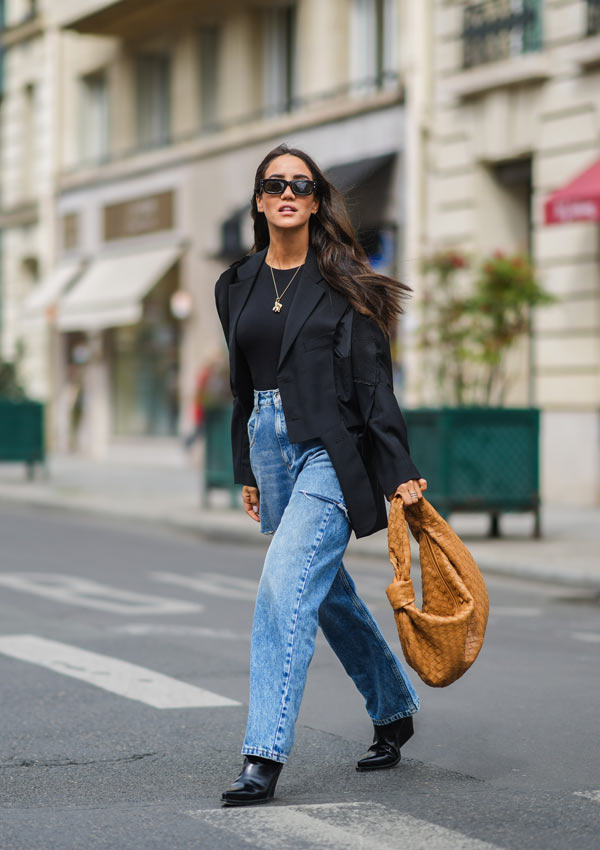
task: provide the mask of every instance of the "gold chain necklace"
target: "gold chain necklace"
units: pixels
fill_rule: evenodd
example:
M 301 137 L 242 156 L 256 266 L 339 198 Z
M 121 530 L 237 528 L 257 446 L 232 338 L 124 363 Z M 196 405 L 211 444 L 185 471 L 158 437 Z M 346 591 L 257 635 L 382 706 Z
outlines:
M 274 274 L 273 267 L 269 265 L 274 286 L 276 294 L 276 298 L 272 310 L 277 313 L 281 311 L 282 307 L 281 299 L 294 280 L 297 275 L 303 266 L 303 264 L 296 269 L 294 274 L 289 282 L 280 295 L 278 292 Z

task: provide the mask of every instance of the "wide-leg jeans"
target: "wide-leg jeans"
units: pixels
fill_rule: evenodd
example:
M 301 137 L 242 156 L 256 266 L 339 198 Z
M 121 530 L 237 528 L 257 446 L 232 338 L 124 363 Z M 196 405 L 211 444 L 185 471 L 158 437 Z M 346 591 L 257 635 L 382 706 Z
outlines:
M 341 561 L 352 531 L 339 482 L 327 451 L 318 440 L 290 443 L 278 389 L 254 391 L 254 407 L 248 423 L 250 459 L 260 495 L 261 532 L 274 535 L 267 553 L 257 595 L 251 645 L 249 717 L 242 752 L 286 763 L 292 749 L 295 727 L 319 624 L 331 647 L 364 698 L 368 714 L 375 725 L 383 725 L 416 712 L 420 702 L 399 659 L 392 652 L 363 601 L 358 597 L 353 581 Z

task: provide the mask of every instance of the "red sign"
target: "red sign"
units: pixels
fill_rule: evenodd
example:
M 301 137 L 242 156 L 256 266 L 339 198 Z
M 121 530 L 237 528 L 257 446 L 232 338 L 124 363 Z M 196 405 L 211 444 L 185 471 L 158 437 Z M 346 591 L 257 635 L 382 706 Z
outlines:
M 545 203 L 545 224 L 552 224 L 587 221 L 600 221 L 600 159 L 597 162 L 564 187 L 552 193 Z

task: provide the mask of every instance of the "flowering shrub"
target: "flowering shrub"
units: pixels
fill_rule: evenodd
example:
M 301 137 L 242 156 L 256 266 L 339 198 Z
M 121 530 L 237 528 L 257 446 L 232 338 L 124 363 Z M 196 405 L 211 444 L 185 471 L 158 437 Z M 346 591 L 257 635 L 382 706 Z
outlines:
M 457 251 L 438 252 L 423 262 L 423 269 L 427 274 L 427 283 L 422 304 L 422 319 L 419 344 L 424 353 L 426 368 L 432 373 L 441 402 L 447 404 L 503 404 L 510 378 L 507 369 L 507 353 L 531 330 L 531 312 L 533 308 L 550 303 L 554 300 L 538 283 L 530 258 L 521 254 L 506 255 L 499 250 L 485 259 L 474 269 L 475 278 L 467 292 L 459 291 L 456 273 L 471 269 L 471 262 Z

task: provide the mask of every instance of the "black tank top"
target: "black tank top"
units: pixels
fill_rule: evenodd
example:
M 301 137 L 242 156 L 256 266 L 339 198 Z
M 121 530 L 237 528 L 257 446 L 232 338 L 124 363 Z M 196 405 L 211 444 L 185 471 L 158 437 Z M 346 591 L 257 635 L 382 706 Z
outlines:
M 276 295 L 270 268 L 264 261 L 238 320 L 236 331 L 237 342 L 249 366 L 254 388 L 258 390 L 273 389 L 277 387 L 277 367 L 283 334 L 284 324 L 302 271 L 298 272 L 286 292 L 282 295 L 297 269 L 273 270 L 282 306 L 279 312 L 273 311 Z

